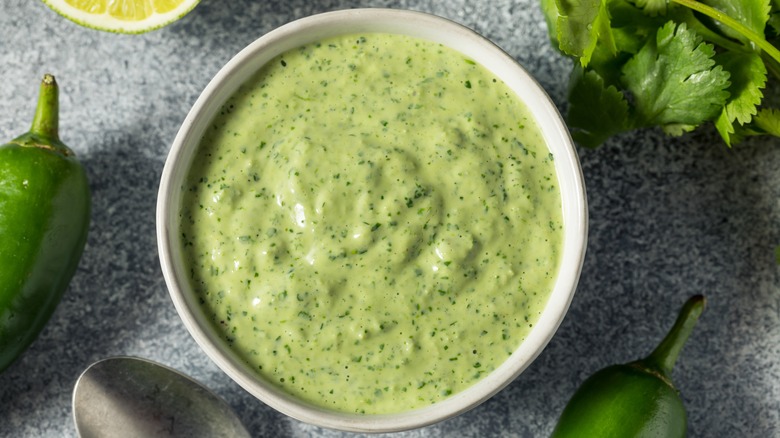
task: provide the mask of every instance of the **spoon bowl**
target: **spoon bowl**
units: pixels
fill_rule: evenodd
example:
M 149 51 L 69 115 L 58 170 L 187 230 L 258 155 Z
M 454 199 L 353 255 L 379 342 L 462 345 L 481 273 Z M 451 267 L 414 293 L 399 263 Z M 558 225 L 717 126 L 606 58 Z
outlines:
M 91 365 L 84 371 L 76 382 L 73 394 L 73 416 L 78 435 L 83 438 L 100 437 L 246 437 L 250 436 L 239 419 L 226 402 L 196 381 L 170 368 L 146 359 L 130 357 L 114 357 L 101 360 Z

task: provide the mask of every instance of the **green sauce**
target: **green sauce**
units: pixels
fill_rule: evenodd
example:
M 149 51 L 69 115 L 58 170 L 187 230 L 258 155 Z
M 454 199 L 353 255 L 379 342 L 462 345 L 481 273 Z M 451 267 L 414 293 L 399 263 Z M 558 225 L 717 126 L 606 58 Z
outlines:
M 205 134 L 185 187 L 181 211 L 182 243 L 191 271 L 191 282 L 225 341 L 262 376 L 295 396 L 321 406 L 347 412 L 386 413 L 427 406 L 469 387 L 502 364 L 523 341 L 546 303 L 558 271 L 562 236 L 561 200 L 552 158 L 533 119 L 509 88 L 482 67 L 445 46 L 397 35 L 368 34 L 339 37 L 296 49 L 275 59 L 248 81 L 226 103 Z

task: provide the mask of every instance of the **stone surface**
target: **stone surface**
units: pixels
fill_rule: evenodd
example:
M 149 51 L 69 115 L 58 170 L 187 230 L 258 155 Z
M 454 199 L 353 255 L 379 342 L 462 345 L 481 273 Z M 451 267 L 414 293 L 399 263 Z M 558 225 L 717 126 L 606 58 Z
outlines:
M 185 371 L 231 403 L 255 437 L 338 437 L 344 434 L 307 425 L 279 414 L 243 391 L 206 358 L 186 331 L 169 298 L 158 263 L 155 232 L 155 206 L 159 177 L 169 148 L 182 120 L 202 89 L 223 64 L 248 43 L 279 25 L 313 13 L 356 7 L 392 7 L 431 12 L 465 24 L 497 43 L 533 73 L 563 111 L 570 63 L 551 48 L 537 0 L 410 0 L 232 1 L 205 0 L 182 21 L 152 33 L 133 36 L 108 34 L 82 28 L 58 16 L 37 0 L 1 0 L 0 31 L 0 139 L 9 140 L 29 127 L 40 77 L 47 71 L 55 74 L 61 86 L 61 138 L 75 150 L 87 168 L 94 199 L 90 237 L 78 271 L 68 292 L 40 337 L 21 359 L 0 375 L 0 437 L 76 436 L 71 414 L 71 390 L 81 371 L 94 361 L 113 355 L 136 355 Z M 548 435 L 568 398 L 587 375 L 608 364 L 632 360 L 647 353 L 672 323 L 680 304 L 691 294 L 705 293 L 710 303 L 673 373 L 689 411 L 690 437 L 780 437 L 780 270 L 773 257 L 780 239 L 780 140 L 754 140 L 728 150 L 708 128 L 678 139 L 668 139 L 655 131 L 640 131 L 616 137 L 597 150 L 579 150 L 589 195 L 590 226 L 589 247 L 578 291 L 560 329 L 540 357 L 507 388 L 471 412 L 430 427 L 397 435 L 405 437 L 539 437 Z

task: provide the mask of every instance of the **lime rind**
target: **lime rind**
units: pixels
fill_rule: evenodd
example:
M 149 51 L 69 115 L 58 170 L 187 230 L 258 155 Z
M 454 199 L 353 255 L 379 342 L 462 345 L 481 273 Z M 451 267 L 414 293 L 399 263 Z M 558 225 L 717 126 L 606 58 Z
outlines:
M 107 32 L 129 34 L 140 34 L 161 28 L 181 19 L 191 11 L 201 0 L 185 0 L 173 10 L 160 14 L 156 13 L 145 19 L 135 21 L 118 19 L 106 13 L 97 14 L 89 13 L 74 7 L 62 0 L 42 0 L 48 7 L 60 15 L 84 27 Z

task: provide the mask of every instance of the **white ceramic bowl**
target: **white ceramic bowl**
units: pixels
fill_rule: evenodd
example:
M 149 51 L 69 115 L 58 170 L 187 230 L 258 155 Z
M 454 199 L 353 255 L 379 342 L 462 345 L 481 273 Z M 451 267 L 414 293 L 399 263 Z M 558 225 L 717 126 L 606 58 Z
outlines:
M 305 422 L 334 429 L 365 432 L 390 432 L 418 428 L 455 416 L 478 405 L 512 382 L 542 351 L 557 329 L 567 311 L 576 288 L 586 248 L 587 220 L 586 195 L 579 161 L 568 131 L 557 109 L 538 83 L 511 57 L 491 42 L 467 28 L 446 19 L 418 12 L 382 9 L 353 9 L 321 14 L 294 21 L 266 34 L 241 51 L 223 67 L 205 89 L 187 116 L 173 144 L 162 174 L 157 207 L 157 233 L 161 265 L 172 300 L 186 327 L 203 350 L 221 369 L 246 390 L 278 411 Z M 434 41 L 459 51 L 486 67 L 512 88 L 533 114 L 555 159 L 562 199 L 565 237 L 560 271 L 548 302 L 539 319 L 527 338 L 499 368 L 471 387 L 429 407 L 394 414 L 361 415 L 336 412 L 312 406 L 287 395 L 261 379 L 232 352 L 213 331 L 189 285 L 178 238 L 181 189 L 202 134 L 224 101 L 246 80 L 272 58 L 288 50 L 328 37 L 359 32 L 376 32 L 402 34 Z

